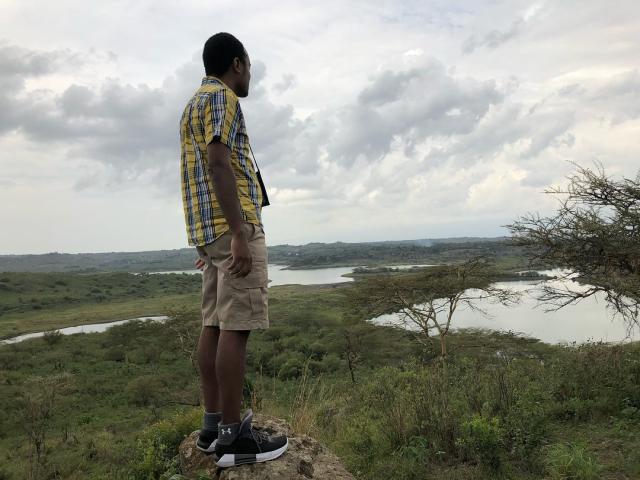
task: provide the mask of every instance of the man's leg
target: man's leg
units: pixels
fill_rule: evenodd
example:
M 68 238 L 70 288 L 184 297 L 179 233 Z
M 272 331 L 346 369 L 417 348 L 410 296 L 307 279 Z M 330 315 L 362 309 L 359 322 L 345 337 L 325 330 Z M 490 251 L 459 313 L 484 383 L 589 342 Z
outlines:
M 245 372 L 246 348 L 250 330 L 221 330 L 218 345 L 215 366 L 219 388 L 222 411 L 222 424 L 240 423 L 240 410 L 242 399 Z
M 220 333 L 219 327 L 209 326 L 203 326 L 199 338 L 197 355 L 206 412 L 221 412 L 221 406 L 218 382 L 216 376 L 216 358 Z

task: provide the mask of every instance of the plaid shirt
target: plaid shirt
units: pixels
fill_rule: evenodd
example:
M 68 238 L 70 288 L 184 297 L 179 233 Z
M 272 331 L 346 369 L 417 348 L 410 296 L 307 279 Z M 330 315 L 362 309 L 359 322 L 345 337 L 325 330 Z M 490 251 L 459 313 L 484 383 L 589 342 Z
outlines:
M 216 77 L 208 76 L 203 78 L 201 86 L 187 103 L 180 121 L 182 195 L 188 241 L 190 246 L 202 246 L 210 243 L 230 229 L 215 194 L 208 167 L 207 145 L 216 139 L 231 149 L 231 165 L 235 175 L 239 203 L 243 220 L 262 227 L 261 214 L 262 194 L 253 164 L 250 160 L 249 140 L 238 98 L 231 89 Z

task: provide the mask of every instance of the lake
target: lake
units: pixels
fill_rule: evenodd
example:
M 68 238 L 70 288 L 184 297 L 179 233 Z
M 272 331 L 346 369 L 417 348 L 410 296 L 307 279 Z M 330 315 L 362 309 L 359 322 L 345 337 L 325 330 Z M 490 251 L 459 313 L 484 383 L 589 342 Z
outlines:
M 312 269 L 288 270 L 286 265 L 268 264 L 268 268 L 269 286 L 292 284 L 306 285 L 350 282 L 354 280 L 349 277 L 344 277 L 345 274 L 352 273 L 355 267 L 336 267 Z M 151 274 L 199 274 L 203 273 L 195 268 L 190 270 L 184 270 L 153 272 Z M 421 264 L 423 265 L 392 265 L 386 266 L 390 268 L 407 269 L 413 267 L 426 267 L 431 265 Z
M 354 267 L 337 267 L 302 270 L 285 270 L 285 265 L 268 264 L 269 286 L 292 284 L 300 284 L 304 285 L 349 282 L 354 280 L 349 277 L 343 277 L 342 275 L 353 272 Z M 132 320 L 155 321 L 164 321 L 169 317 L 163 316 L 146 316 L 132 319 L 119 320 L 101 323 L 76 326 L 57 329 L 61 334 L 90 333 L 103 332 L 111 326 L 121 324 Z M 16 343 L 31 338 L 43 337 L 44 332 L 36 332 L 21 335 L 0 341 L 0 345 L 5 344 Z M 202 274 L 200 270 L 193 269 L 189 270 L 181 270 L 154 272 L 152 274 Z M 395 265 L 390 267 L 405 269 L 415 266 L 430 266 L 428 265 Z
M 510 282 L 497 282 L 493 285 L 500 288 L 511 289 L 523 293 L 520 304 L 509 307 L 492 304 L 487 301 L 478 301 L 478 306 L 487 311 L 491 316 L 487 318 L 481 314 L 461 307 L 455 312 L 451 325 L 453 330 L 464 327 L 474 327 L 517 332 L 552 344 L 593 341 L 616 342 L 640 340 L 640 333 L 636 330 L 628 332 L 622 320 L 618 317 L 612 320 L 610 311 L 607 310 L 603 294 L 593 296 L 555 312 L 545 312 L 535 297 L 540 291 L 541 281 L 512 281 Z M 399 314 L 387 314 L 368 320 L 374 324 L 404 326 Z M 586 287 L 571 281 L 548 280 L 547 282 L 558 287 L 566 286 L 579 291 Z M 540 273 L 551 275 L 557 274 L 558 270 L 541 271 Z
M 539 282 L 529 281 L 498 282 L 496 286 L 520 291 L 524 294 L 520 304 L 512 307 L 506 307 L 485 302 L 478 304 L 491 315 L 488 319 L 475 312 L 461 309 L 456 312 L 452 324 L 452 329 L 464 327 L 478 327 L 497 330 L 520 332 L 548 343 L 575 342 L 580 343 L 590 340 L 610 342 L 622 341 L 628 336 L 623 322 L 619 319 L 612 320 L 602 296 L 590 297 L 575 305 L 566 307 L 556 312 L 545 313 L 534 298 Z M 342 276 L 353 271 L 355 267 L 339 267 L 299 270 L 285 270 L 286 266 L 269 264 L 269 286 L 292 284 L 319 284 L 351 282 L 352 278 Z M 130 319 L 58 329 L 63 334 L 102 332 L 111 326 L 123 323 L 132 320 Z M 375 324 L 401 325 L 398 314 L 388 314 L 368 320 Z M 0 344 L 13 343 L 30 338 L 42 336 L 44 332 L 35 332 L 0 341 Z M 198 269 L 179 271 L 157 272 L 157 274 L 179 273 L 202 274 Z M 145 316 L 138 319 L 149 321 L 165 321 L 167 316 Z M 640 340 L 640 336 L 636 330 L 627 340 Z M 405 269 L 413 265 L 390 265 L 389 267 Z M 574 288 L 581 288 L 577 283 L 570 281 L 564 283 Z M 550 270 L 539 273 L 557 274 L 559 270 Z M 549 280 L 558 284 L 558 280 Z
M 299 284 L 306 285 L 311 284 L 336 283 L 353 281 L 352 278 L 341 276 L 353 271 L 353 267 L 341 267 L 298 270 L 285 270 L 286 266 L 284 265 L 269 264 L 268 268 L 269 286 L 283 285 L 288 284 Z M 203 273 L 195 268 L 190 270 L 151 272 L 149 274 L 179 274 L 183 273 L 190 274 L 199 274 Z

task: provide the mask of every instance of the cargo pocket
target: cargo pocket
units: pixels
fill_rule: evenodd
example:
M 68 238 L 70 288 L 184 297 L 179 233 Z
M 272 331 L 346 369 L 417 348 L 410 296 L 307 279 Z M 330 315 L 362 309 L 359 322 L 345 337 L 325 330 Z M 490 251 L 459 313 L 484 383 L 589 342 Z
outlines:
M 259 314 L 263 313 L 263 308 L 264 304 L 263 297 L 263 290 L 261 286 L 257 288 L 252 288 L 248 289 L 249 293 L 252 312 L 254 314 Z
M 240 278 L 229 277 L 230 284 L 237 304 L 240 309 L 249 312 L 254 315 L 263 313 L 264 309 L 263 289 L 266 289 L 268 280 L 267 277 L 267 267 L 266 263 L 253 261 L 251 272 L 247 276 Z

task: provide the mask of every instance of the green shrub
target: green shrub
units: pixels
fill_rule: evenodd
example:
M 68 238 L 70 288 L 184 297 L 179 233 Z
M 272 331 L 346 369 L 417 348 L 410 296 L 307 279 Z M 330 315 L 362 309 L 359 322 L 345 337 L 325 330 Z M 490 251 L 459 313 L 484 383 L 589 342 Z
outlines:
M 180 473 L 179 468 L 178 449 L 181 442 L 192 432 L 201 427 L 202 415 L 201 409 L 197 408 L 184 413 L 179 413 L 168 419 L 152 424 L 141 433 L 137 440 L 131 466 L 131 475 L 134 480 L 146 480 L 154 478 L 167 478 L 171 475 Z
M 389 478 L 388 462 L 384 459 L 389 453 L 390 446 L 382 434 L 378 423 L 369 416 L 364 415 L 356 420 L 352 417 L 350 422 L 344 425 L 341 429 L 340 442 L 343 446 L 344 453 L 341 457 L 350 471 L 356 474 L 357 478 L 373 479 L 382 478 Z M 384 477 L 375 476 L 379 472 L 384 473 Z M 380 463 L 384 464 L 382 469 Z
M 324 371 L 330 372 L 334 372 L 340 370 L 342 365 L 342 361 L 339 356 L 334 353 L 331 353 L 324 356 L 321 363 Z
M 397 478 L 411 478 L 418 477 L 426 468 L 433 453 L 431 450 L 430 443 L 427 438 L 419 436 L 412 436 L 405 445 L 401 445 L 398 449 L 393 452 L 392 457 L 398 465 L 394 471 L 400 471 L 405 470 L 409 475 L 402 474 L 394 476 Z
M 602 468 L 594 458 L 589 455 L 584 445 L 570 443 L 566 444 L 560 443 L 549 446 L 546 457 L 546 461 L 548 472 L 552 480 L 595 480 L 599 479 Z
M 556 417 L 565 420 L 570 420 L 583 421 L 592 419 L 594 415 L 596 402 L 591 399 L 583 399 L 575 397 L 571 397 L 560 403 L 556 407 L 554 412 Z
M 310 359 L 308 363 L 308 366 L 311 373 L 315 375 L 326 371 L 324 363 L 320 361 L 312 359 Z
M 324 343 L 319 341 L 318 341 L 311 343 L 309 347 L 309 353 L 313 356 L 311 357 L 318 360 L 322 359 L 322 358 L 327 351 L 326 347 Z
M 274 326 L 267 329 L 262 332 L 260 332 L 266 341 L 274 341 L 279 339 L 282 335 L 282 328 L 275 326 Z
M 547 437 L 549 429 L 549 414 L 551 402 L 550 394 L 539 384 L 533 383 L 517 390 L 513 403 L 504 417 L 503 425 L 505 442 L 509 453 L 516 459 L 526 459 L 530 464 L 537 463 L 537 453 Z
M 296 358 L 290 358 L 282 365 L 278 373 L 278 376 L 283 379 L 289 379 L 296 378 L 300 376 L 303 370 L 304 366 L 300 359 Z
M 104 358 L 105 360 L 119 362 L 124 362 L 127 356 L 126 348 L 122 346 L 115 346 L 105 351 Z
M 500 420 L 496 417 L 488 418 L 475 414 L 472 418 L 462 423 L 462 435 L 457 439 L 456 443 L 466 457 L 473 459 L 483 466 L 495 471 L 499 470 L 503 462 L 504 452 L 504 444 L 502 438 L 502 429 Z
M 284 379 L 291 378 L 296 378 L 302 371 L 302 366 L 304 365 L 305 359 L 304 355 L 300 352 L 292 351 L 282 351 L 282 352 L 272 357 L 267 364 L 267 373 L 272 373 Z
M 374 411 L 374 418 L 380 422 L 381 428 L 391 445 L 405 445 L 412 436 L 421 436 L 429 439 L 434 452 L 444 452 L 448 455 L 455 456 L 458 449 L 455 442 L 459 435 L 459 419 L 464 417 L 464 405 L 460 400 L 460 389 L 449 379 L 457 377 L 453 366 L 445 375 L 438 364 L 427 366 L 408 365 L 404 368 L 386 367 L 378 370 L 359 396 L 364 405 Z
M 627 406 L 635 406 L 640 408 L 640 362 L 638 358 L 638 345 L 609 345 L 598 342 L 564 347 L 552 361 L 549 366 L 556 372 L 554 391 L 556 400 L 561 404 L 556 413 L 561 417 L 585 420 L 598 415 L 614 415 Z
M 129 382 L 125 390 L 129 403 L 139 406 L 148 406 L 152 404 L 157 404 L 162 395 L 162 384 L 156 377 L 149 375 L 145 376 L 139 377 Z

